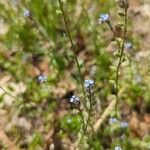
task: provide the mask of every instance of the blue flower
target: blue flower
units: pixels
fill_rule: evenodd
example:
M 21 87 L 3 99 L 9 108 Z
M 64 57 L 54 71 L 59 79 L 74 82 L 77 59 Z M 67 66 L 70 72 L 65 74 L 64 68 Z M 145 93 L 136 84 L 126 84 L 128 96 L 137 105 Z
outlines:
M 80 102 L 79 101 L 79 97 L 74 95 L 70 98 L 70 103 Z
M 30 15 L 30 11 L 27 9 L 25 9 L 23 13 L 24 18 L 25 17 L 29 17 Z
M 113 150 L 121 150 L 123 149 L 119 146 L 115 146 L 115 149 Z
M 84 85 L 85 88 L 88 93 L 92 91 L 94 87 L 94 80 L 90 79 L 89 80 L 85 80 Z
M 109 15 L 110 14 L 101 14 L 98 20 L 100 24 L 101 23 L 108 22 L 110 18 Z
M 78 109 L 80 105 L 80 100 L 78 96 L 73 95 L 70 99 L 71 107 L 74 108 Z
M 39 75 L 38 78 L 39 83 L 42 83 L 47 81 L 47 76 L 43 75 Z
M 129 42 L 127 44 L 126 42 L 124 46 L 125 48 L 126 49 L 132 49 L 133 48 L 133 44 Z
M 109 124 L 112 125 L 119 122 L 120 121 L 116 118 L 110 118 L 109 120 Z
M 128 123 L 124 121 L 123 120 L 120 124 L 121 127 L 124 128 L 128 128 Z

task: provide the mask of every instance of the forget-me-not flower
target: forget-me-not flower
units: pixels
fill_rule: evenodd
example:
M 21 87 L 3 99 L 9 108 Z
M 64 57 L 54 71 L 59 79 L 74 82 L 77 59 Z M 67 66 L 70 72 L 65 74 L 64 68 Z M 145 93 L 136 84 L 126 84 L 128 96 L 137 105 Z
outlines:
M 110 19 L 109 14 L 105 13 L 107 14 L 101 14 L 98 20 L 99 23 L 109 22 Z
M 30 11 L 27 9 L 25 9 L 23 13 L 23 16 L 28 17 L 30 16 Z
M 39 83 L 43 83 L 47 81 L 47 76 L 43 75 L 39 75 L 38 78 Z
M 119 122 L 120 121 L 116 118 L 109 118 L 109 124 L 112 125 Z
M 87 93 L 92 92 L 92 91 L 94 87 L 94 80 L 90 79 L 88 80 L 86 79 L 84 83 L 84 86 L 87 92 Z
M 80 100 L 78 96 L 73 95 L 70 99 L 71 107 L 74 108 L 79 108 L 80 102 Z
M 128 123 L 124 121 L 123 120 L 120 124 L 121 127 L 124 128 L 128 128 Z
M 133 45 L 132 43 L 128 42 L 129 43 L 125 43 L 124 47 L 126 48 L 124 49 L 132 49 Z
M 74 95 L 70 98 L 70 103 L 76 102 L 79 101 L 79 97 Z

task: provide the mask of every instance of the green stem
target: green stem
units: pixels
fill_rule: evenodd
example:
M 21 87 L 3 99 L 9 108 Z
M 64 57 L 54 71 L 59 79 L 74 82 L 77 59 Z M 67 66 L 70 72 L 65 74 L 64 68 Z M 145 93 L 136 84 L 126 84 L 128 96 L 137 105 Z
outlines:
M 116 101 L 117 99 L 115 110 L 117 113 L 117 107 L 119 102 L 118 93 L 118 89 L 119 75 L 120 65 L 121 67 L 124 52 L 124 47 L 126 35 L 127 29 L 127 8 L 125 8 L 125 15 L 124 26 L 123 41 L 123 42 L 121 46 L 120 55 L 118 64 L 116 72 L 116 76 L 115 83 L 116 85 L 115 86 L 116 92 L 115 90 L 116 96 Z
M 1 90 L 11 97 L 15 99 L 19 98 L 14 96 L 8 92 L 2 87 L 0 87 Z
M 112 26 L 110 22 L 107 22 L 108 25 L 110 29 L 113 33 L 115 37 L 118 47 L 119 51 L 117 52 L 120 52 L 120 48 L 121 49 L 119 41 L 118 41 L 116 32 L 115 32 L 113 27 Z
M 63 17 L 66 29 L 68 35 L 72 48 L 74 56 L 74 57 L 78 71 L 80 78 L 81 85 L 83 93 L 85 99 L 84 100 L 84 104 L 83 104 L 85 107 L 86 109 L 86 94 L 84 88 L 84 84 L 82 75 L 79 63 L 76 53 L 76 52 L 73 42 L 70 32 L 66 17 L 63 7 L 63 5 L 61 1 L 62 0 L 58 0 L 59 2 L 60 7 Z
M 91 118 L 92 108 L 92 95 L 90 93 L 89 99 L 90 105 L 88 113 L 88 116 L 85 128 L 87 131 L 87 128 L 89 124 Z
M 86 130 L 86 125 L 85 125 L 83 113 L 81 109 L 79 109 L 80 115 L 82 119 L 83 125 L 83 131 L 85 134 Z
M 80 139 L 78 144 L 80 144 L 83 139 L 83 138 L 85 134 L 87 134 L 87 128 L 91 118 L 92 106 L 92 99 L 91 95 L 89 96 L 90 108 L 88 110 L 88 117 L 86 123 L 84 127 L 84 134 L 83 133 Z M 93 129 L 93 128 L 92 127 L 92 129 Z
M 110 21 L 108 22 L 107 23 L 110 29 L 113 33 L 116 39 L 119 51 L 117 52 L 121 53 L 119 55 L 119 61 L 117 67 L 115 81 L 115 92 L 117 103 L 116 101 L 115 111 L 117 115 L 117 107 L 119 102 L 118 93 L 118 89 L 119 75 L 120 65 L 121 67 L 124 51 L 124 47 L 126 35 L 127 29 L 127 12 L 128 8 L 125 8 L 124 27 L 123 37 L 123 41 L 122 46 L 117 39 L 117 35 L 116 32 L 115 32 L 113 27 L 112 26 Z

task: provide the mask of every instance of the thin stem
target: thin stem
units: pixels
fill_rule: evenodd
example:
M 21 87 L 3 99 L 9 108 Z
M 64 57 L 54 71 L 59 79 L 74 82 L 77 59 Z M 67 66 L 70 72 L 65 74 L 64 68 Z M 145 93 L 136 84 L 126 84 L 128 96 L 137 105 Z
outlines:
M 44 40 L 47 40 L 45 41 L 49 43 L 50 41 L 47 34 L 46 33 L 44 29 L 43 31 L 43 28 L 39 26 L 36 20 L 31 16 L 29 16 L 29 18 L 32 22 L 34 27 L 39 31 L 39 33 Z
M 83 133 L 78 143 L 78 146 L 80 144 L 83 139 L 84 135 L 86 134 L 87 134 L 87 128 L 91 118 L 92 108 L 92 96 L 91 95 L 87 98 L 89 98 L 90 106 L 90 108 L 88 110 L 88 117 L 86 122 L 87 123 L 83 125 L 85 125 L 84 128 L 83 132 L 84 130 L 84 134 Z M 93 127 L 92 128 L 93 130 Z
M 110 21 L 108 22 L 107 23 L 110 29 L 113 33 L 115 37 L 118 47 L 119 51 L 117 52 L 120 52 L 120 48 L 121 49 L 119 41 L 118 42 L 116 31 L 115 33 L 114 29 L 111 24 Z
M 91 95 L 89 98 L 90 106 L 88 114 L 88 119 L 87 120 L 85 129 L 87 130 L 88 125 L 90 121 L 92 109 L 92 102 Z
M 83 79 L 80 67 L 79 62 L 77 57 L 75 48 L 73 42 L 70 32 L 66 17 L 63 7 L 63 5 L 61 1 L 62 0 L 58 0 L 59 2 L 60 7 L 63 17 L 66 29 L 68 35 L 72 48 L 74 56 L 74 57 L 78 71 L 79 72 L 80 80 L 82 88 L 82 89 L 84 96 L 85 100 L 84 101 L 85 103 L 86 97 L 86 92 L 85 94 Z M 84 102 L 84 105 L 86 108 L 85 104 Z
M 83 125 L 83 131 L 85 134 L 86 130 L 86 125 L 85 125 L 83 113 L 81 109 L 79 109 L 80 115 L 82 119 Z
M 124 26 L 123 41 L 120 52 L 120 55 L 118 64 L 116 72 L 116 76 L 115 83 L 116 85 L 115 86 L 116 92 L 115 90 L 116 95 L 117 103 L 116 101 L 116 106 L 115 110 L 117 111 L 117 107 L 119 102 L 118 95 L 118 89 L 119 75 L 120 65 L 121 67 L 124 52 L 124 47 L 126 35 L 127 29 L 127 8 L 125 8 L 125 15 Z
M 15 99 L 16 99 L 18 98 L 14 96 L 5 90 L 4 88 L 0 86 L 0 89 L 6 93 L 6 94 Z
M 119 51 L 117 52 L 121 53 L 119 55 L 119 61 L 117 67 L 116 73 L 115 84 L 115 93 L 117 102 L 116 103 L 115 112 L 117 112 L 117 107 L 119 102 L 118 95 L 118 89 L 119 75 L 120 65 L 121 67 L 124 51 L 124 45 L 126 36 L 127 28 L 127 12 L 128 8 L 123 9 L 125 10 L 124 25 L 123 40 L 122 46 L 117 39 L 117 35 L 116 32 L 115 32 L 113 27 L 112 26 L 110 21 L 107 22 L 108 25 L 110 29 L 113 33 L 116 39 Z

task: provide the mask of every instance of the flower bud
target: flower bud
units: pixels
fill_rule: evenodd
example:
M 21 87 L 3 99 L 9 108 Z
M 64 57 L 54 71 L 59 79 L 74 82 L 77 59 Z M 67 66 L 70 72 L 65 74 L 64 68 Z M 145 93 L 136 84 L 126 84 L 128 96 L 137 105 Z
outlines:
M 128 0 L 118 0 L 118 6 L 121 8 L 128 9 L 129 5 L 127 1 Z

